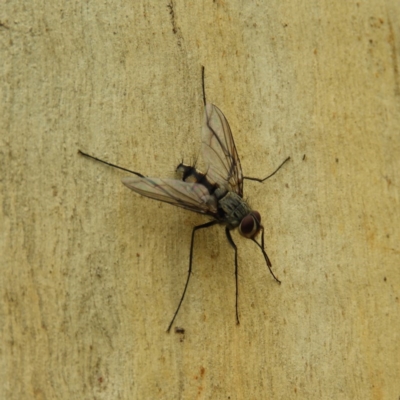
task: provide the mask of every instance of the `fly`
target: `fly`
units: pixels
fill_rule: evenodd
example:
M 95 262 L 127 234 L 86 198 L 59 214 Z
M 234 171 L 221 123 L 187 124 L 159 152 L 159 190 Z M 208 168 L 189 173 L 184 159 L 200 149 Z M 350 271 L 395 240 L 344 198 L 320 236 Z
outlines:
M 225 231 L 227 238 L 235 253 L 235 280 L 236 288 L 235 299 L 236 321 L 239 325 L 238 302 L 238 254 L 237 247 L 231 236 L 231 230 L 238 228 L 240 234 L 254 242 L 261 250 L 270 273 L 276 281 L 280 282 L 271 269 L 272 265 L 264 247 L 264 228 L 261 223 L 261 217 L 259 212 L 252 209 L 243 198 L 243 183 L 244 179 L 262 182 L 273 176 L 291 157 L 286 158 L 274 172 L 262 179 L 243 176 L 240 161 L 228 122 L 219 108 L 212 104 L 206 103 L 203 66 L 202 73 L 203 98 L 205 109 L 204 121 L 202 129 L 202 155 L 207 167 L 205 174 L 194 167 L 182 163 L 178 165 L 177 172 L 181 174 L 181 180 L 173 179 L 150 178 L 138 173 L 102 160 L 79 150 L 80 154 L 121 170 L 129 172 L 135 176 L 123 178 L 122 182 L 130 189 L 144 196 L 161 201 L 192 211 L 210 216 L 212 220 L 203 224 L 195 226 L 192 231 L 187 279 L 178 305 L 167 330 L 169 332 L 179 311 L 187 290 L 192 270 L 194 239 L 196 231 L 218 224 L 225 225 Z M 261 232 L 261 244 L 254 238 Z

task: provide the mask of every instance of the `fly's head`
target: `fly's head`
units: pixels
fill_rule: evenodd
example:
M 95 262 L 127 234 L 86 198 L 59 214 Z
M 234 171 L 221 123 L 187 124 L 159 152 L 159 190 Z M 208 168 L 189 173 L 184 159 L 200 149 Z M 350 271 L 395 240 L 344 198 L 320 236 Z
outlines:
M 238 228 L 241 235 L 247 238 L 254 238 L 260 230 L 261 228 L 261 216 L 258 211 L 253 211 L 244 217 L 240 223 Z

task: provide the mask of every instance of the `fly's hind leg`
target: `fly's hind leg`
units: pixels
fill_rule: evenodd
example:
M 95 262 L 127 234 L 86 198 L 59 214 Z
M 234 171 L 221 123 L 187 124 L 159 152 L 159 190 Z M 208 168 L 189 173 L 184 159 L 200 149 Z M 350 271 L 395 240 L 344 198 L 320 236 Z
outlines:
M 193 252 L 194 242 L 195 232 L 200 229 L 206 228 L 214 225 L 218 223 L 218 221 L 214 220 L 201 225 L 195 226 L 192 231 L 191 242 L 190 250 L 189 265 L 187 278 L 186 283 L 177 308 L 170 323 L 168 327 L 167 332 L 169 332 L 178 313 L 186 293 L 187 288 L 189 283 L 190 276 L 192 271 L 192 266 Z

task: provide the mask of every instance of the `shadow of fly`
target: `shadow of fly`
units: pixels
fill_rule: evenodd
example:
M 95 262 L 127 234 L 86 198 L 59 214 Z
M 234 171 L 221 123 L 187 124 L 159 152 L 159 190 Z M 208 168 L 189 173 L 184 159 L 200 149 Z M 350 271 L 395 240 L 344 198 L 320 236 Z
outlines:
M 263 179 L 243 176 L 240 162 L 230 127 L 221 110 L 214 105 L 206 102 L 203 66 L 202 73 L 203 98 L 205 109 L 204 120 L 202 130 L 202 156 L 207 168 L 205 174 L 194 167 L 182 163 L 178 165 L 177 171 L 181 176 L 181 180 L 175 179 L 149 178 L 139 173 L 107 162 L 79 150 L 80 154 L 108 165 L 130 173 L 135 176 L 123 178 L 122 182 L 130 189 L 144 196 L 212 217 L 213 220 L 194 227 L 192 231 L 187 279 L 178 305 L 167 330 L 169 332 L 179 311 L 187 290 L 192 270 L 194 239 L 196 231 L 218 224 L 225 225 L 226 236 L 235 253 L 235 278 L 236 290 L 235 299 L 236 321 L 239 325 L 238 302 L 238 254 L 237 247 L 231 236 L 231 230 L 238 228 L 240 234 L 254 242 L 262 252 L 267 266 L 275 281 L 280 282 L 271 269 L 272 265 L 264 246 L 264 228 L 261 223 L 261 217 L 259 212 L 252 209 L 243 198 L 243 183 L 244 179 L 262 182 L 273 176 L 291 157 L 286 158 L 276 170 Z M 254 238 L 261 232 L 261 244 Z

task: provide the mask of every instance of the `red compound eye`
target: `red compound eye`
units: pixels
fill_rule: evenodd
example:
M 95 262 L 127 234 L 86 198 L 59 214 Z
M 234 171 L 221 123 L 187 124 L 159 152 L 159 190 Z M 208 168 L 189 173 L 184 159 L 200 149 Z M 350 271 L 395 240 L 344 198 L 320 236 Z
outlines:
M 255 211 L 251 214 L 250 214 L 243 218 L 239 226 L 239 233 L 243 236 L 247 238 L 251 238 L 255 236 L 259 230 L 260 228 L 261 217 L 259 213 Z
M 255 218 L 260 225 L 261 223 L 261 216 L 258 211 L 253 211 L 252 213 Z

